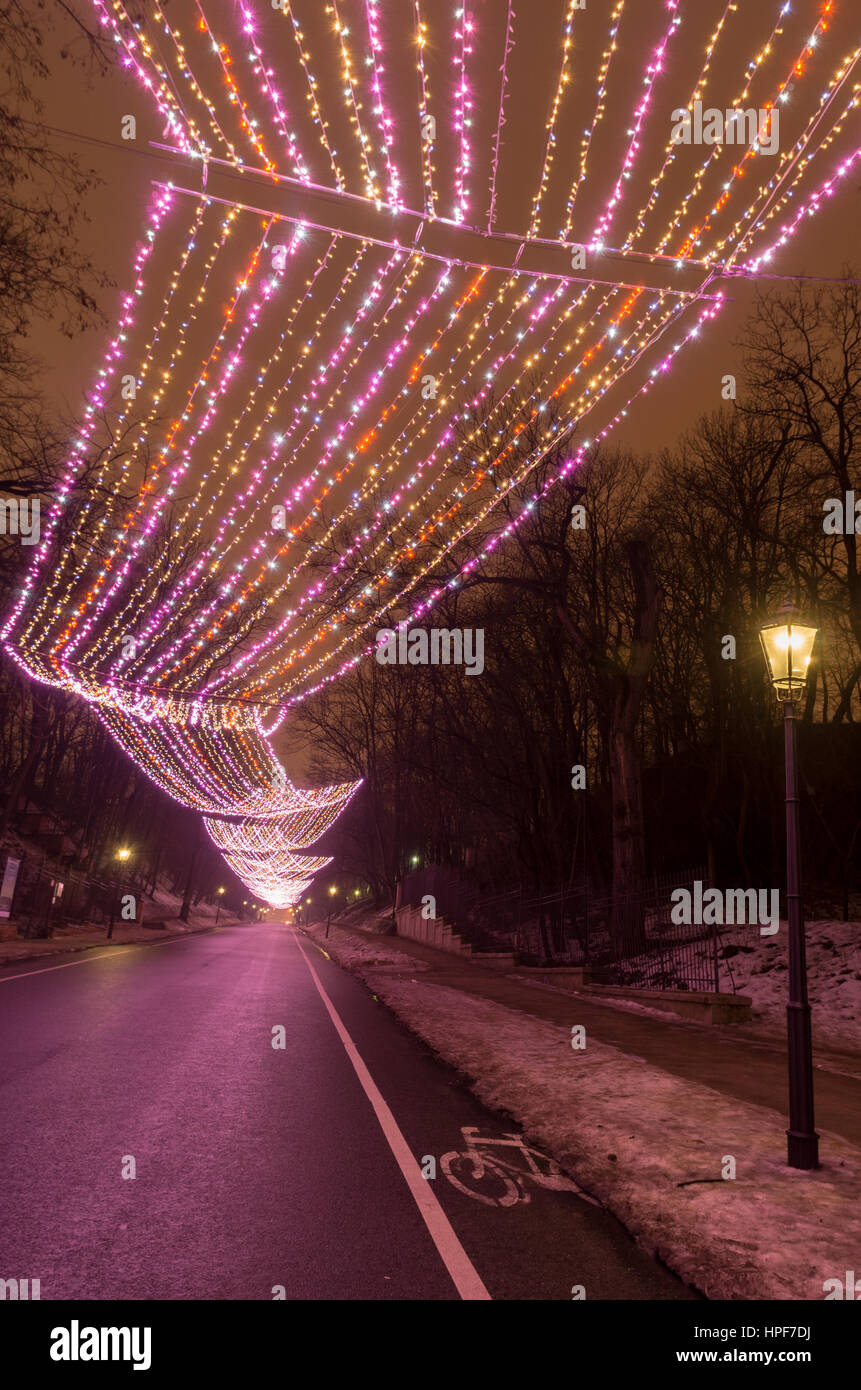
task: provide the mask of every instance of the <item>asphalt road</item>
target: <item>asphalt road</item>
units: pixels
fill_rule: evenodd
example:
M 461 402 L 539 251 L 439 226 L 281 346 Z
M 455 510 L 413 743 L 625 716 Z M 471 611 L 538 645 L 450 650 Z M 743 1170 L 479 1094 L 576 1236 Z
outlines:
M 511 1143 L 483 1150 L 508 1160 L 509 1168 L 477 1178 L 471 1161 L 449 1161 L 457 1186 L 446 1177 L 439 1159 L 466 1149 L 468 1129 L 485 1138 L 517 1137 L 514 1127 L 477 1103 L 467 1090 L 355 980 L 287 926 L 233 927 L 152 946 L 132 946 L 5 967 L 0 972 L 0 1278 L 40 1278 L 42 1299 L 272 1299 L 281 1287 L 287 1299 L 571 1299 L 574 1286 L 583 1285 L 587 1299 L 683 1299 L 695 1296 L 658 1263 L 639 1251 L 615 1219 L 571 1190 L 553 1190 L 527 1177 L 529 1160 Z M 271 1044 L 280 1026 L 286 1046 Z

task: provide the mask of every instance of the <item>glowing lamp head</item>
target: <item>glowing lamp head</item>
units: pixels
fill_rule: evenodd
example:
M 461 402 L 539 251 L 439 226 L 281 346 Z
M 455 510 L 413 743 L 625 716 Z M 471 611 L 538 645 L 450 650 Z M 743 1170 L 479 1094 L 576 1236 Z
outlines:
M 337 887 L 333 884 L 329 889 L 330 896 L 334 896 L 337 891 Z
M 127 861 L 131 855 L 131 849 L 123 847 L 117 850 L 116 857 L 123 862 Z
M 799 611 L 788 599 L 779 611 L 774 622 L 763 626 L 760 632 L 760 639 L 768 673 L 778 699 L 782 702 L 797 702 L 804 695 L 812 653 L 818 629 L 801 624 Z
M 224 887 L 218 887 L 216 891 L 219 895 L 223 895 L 226 891 Z

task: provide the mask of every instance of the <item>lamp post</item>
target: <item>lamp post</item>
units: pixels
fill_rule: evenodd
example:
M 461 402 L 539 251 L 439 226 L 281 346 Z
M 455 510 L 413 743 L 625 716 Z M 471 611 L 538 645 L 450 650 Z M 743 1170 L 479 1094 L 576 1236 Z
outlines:
M 808 1170 L 818 1167 L 818 1135 L 814 1128 L 814 1105 L 811 1012 L 808 998 L 803 907 L 800 884 L 800 847 L 796 759 L 796 706 L 803 697 L 817 629 L 801 624 L 799 611 L 788 599 L 776 616 L 776 621 L 761 628 L 760 638 L 768 673 L 784 715 L 787 901 L 789 973 L 789 998 L 787 1009 L 789 1084 L 789 1127 L 787 1131 L 787 1160 L 790 1167 Z
M 328 937 L 332 911 L 332 904 L 331 901 L 327 918 L 327 923 L 325 936 Z M 337 892 L 337 885 L 331 885 L 329 889 L 330 900 Z
M 216 891 L 218 896 L 216 920 L 215 927 L 217 927 L 220 914 L 221 903 L 221 899 L 225 892 L 225 887 L 218 887 Z
M 111 895 L 111 910 L 106 939 L 112 939 L 116 912 L 121 866 L 127 862 L 131 855 L 131 849 L 123 847 L 116 851 L 115 859 L 119 862 L 115 868 L 113 883 L 113 891 Z

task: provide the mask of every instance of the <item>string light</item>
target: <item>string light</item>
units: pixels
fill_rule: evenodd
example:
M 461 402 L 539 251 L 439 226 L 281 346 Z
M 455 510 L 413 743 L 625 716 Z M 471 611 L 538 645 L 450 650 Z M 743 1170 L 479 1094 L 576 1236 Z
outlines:
M 730 156 L 721 144 L 696 157 L 676 205 L 652 232 L 684 152 L 662 128 L 654 158 L 653 126 L 658 96 L 669 92 L 671 44 L 682 22 L 678 0 L 665 0 L 664 32 L 648 52 L 618 169 L 594 169 L 595 135 L 610 113 L 611 76 L 628 17 L 625 0 L 615 2 L 596 68 L 591 118 L 581 132 L 570 132 L 575 53 L 578 96 L 589 80 L 575 0 L 566 0 L 537 184 L 523 191 L 523 229 L 510 271 L 458 257 L 458 237 L 481 235 L 470 224 L 477 171 L 488 176 L 487 235 L 494 232 L 499 191 L 518 146 L 502 140 L 518 30 L 531 19 L 508 3 L 493 20 L 482 11 L 482 52 L 495 42 L 502 62 L 488 101 L 477 62 L 475 10 L 412 5 L 414 111 L 395 109 L 393 73 L 404 38 L 379 0 L 331 0 L 309 40 L 287 0 L 272 12 L 243 0 L 213 20 L 195 0 L 193 29 L 156 4 L 134 21 L 119 0 L 93 0 L 100 24 L 164 119 L 173 144 L 203 166 L 203 190 L 156 188 L 113 334 L 3 637 L 22 670 L 88 699 L 120 745 L 173 797 L 200 811 L 231 864 L 265 900 L 284 902 L 328 860 L 300 854 L 332 824 L 357 786 L 327 802 L 287 787 L 271 741 L 290 708 L 350 670 L 373 650 L 373 629 L 384 618 L 422 617 L 446 592 L 437 575 L 468 536 L 473 557 L 444 583 L 453 585 L 488 559 L 549 488 L 580 465 L 582 446 L 531 482 L 537 468 L 590 419 L 590 436 L 600 441 L 671 367 L 722 307 L 716 276 L 757 273 L 833 195 L 860 154 L 844 153 L 831 177 L 811 189 L 811 173 L 846 134 L 861 97 L 853 81 L 861 50 L 850 46 L 815 93 L 810 60 L 838 44 L 839 6 L 827 2 L 778 77 L 777 43 L 797 20 L 781 5 L 727 105 L 747 103 L 755 79 L 769 83 L 769 112 L 790 95 L 800 134 L 770 162 L 753 145 Z M 338 212 L 325 232 L 299 218 L 221 206 L 205 192 L 209 165 L 262 180 L 269 191 L 330 188 L 332 203 L 392 213 L 392 237 L 351 240 Z M 519 269 L 524 249 L 535 244 L 567 257 L 581 197 L 593 184 L 597 195 L 582 284 Z M 740 7 L 732 0 L 711 26 L 688 103 L 699 101 L 739 45 Z M 673 260 L 689 279 L 663 289 L 592 281 L 596 256 L 620 252 L 668 277 Z M 430 76 L 446 63 L 447 133 L 439 139 Z M 629 190 L 648 157 L 655 172 L 639 209 L 629 209 Z M 453 235 L 451 256 L 424 249 L 435 225 Z M 476 105 L 496 116 L 486 150 L 476 138 Z M 549 208 L 564 210 L 555 242 L 540 237 Z M 643 378 L 620 412 L 612 396 L 639 373 Z M 303 90 L 306 111 L 289 110 L 280 89 Z M 562 142 L 577 150 L 574 166 L 556 158 Z M 135 390 L 118 405 L 119 384 L 131 380 Z

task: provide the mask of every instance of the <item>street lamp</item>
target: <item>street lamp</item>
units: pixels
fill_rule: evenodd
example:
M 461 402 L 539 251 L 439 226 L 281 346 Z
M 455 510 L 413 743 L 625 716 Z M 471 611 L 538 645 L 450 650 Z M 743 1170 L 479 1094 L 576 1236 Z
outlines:
M 120 884 L 120 866 L 124 866 L 131 856 L 132 850 L 126 847 L 120 847 L 115 854 L 115 858 L 121 863 L 115 868 L 113 880 L 113 891 L 111 895 L 111 909 L 106 939 L 112 939 L 116 912 L 117 899 L 120 895 L 118 891 Z
M 789 1127 L 787 1131 L 788 1165 L 807 1170 L 818 1168 L 818 1135 L 814 1128 L 814 1108 L 811 1012 L 808 998 L 803 907 L 800 886 L 800 847 L 796 760 L 796 707 L 803 697 L 817 629 L 800 623 L 798 610 L 788 599 L 776 616 L 776 621 L 761 628 L 760 639 L 769 675 L 784 714 L 787 901 L 789 973 L 789 999 L 787 1007 L 789 1082 Z
M 215 926 L 217 928 L 220 913 L 221 903 L 221 898 L 225 892 L 225 887 L 218 887 L 216 891 L 218 896 L 217 910 Z

